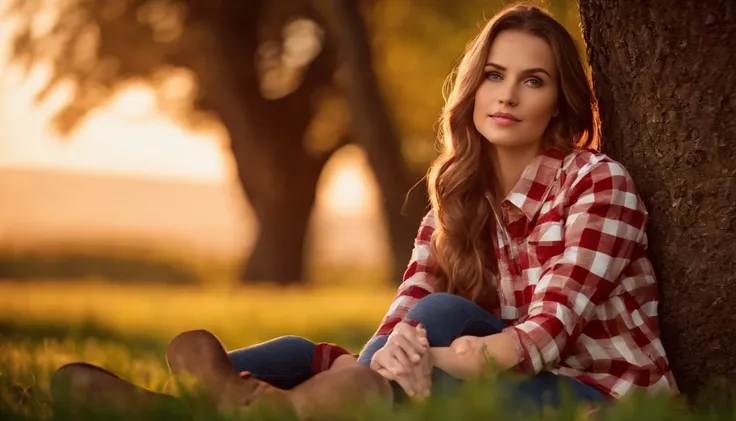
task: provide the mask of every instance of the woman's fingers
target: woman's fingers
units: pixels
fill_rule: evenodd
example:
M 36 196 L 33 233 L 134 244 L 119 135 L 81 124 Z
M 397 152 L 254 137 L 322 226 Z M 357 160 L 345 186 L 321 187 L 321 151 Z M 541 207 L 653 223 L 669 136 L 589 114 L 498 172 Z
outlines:
M 395 377 L 392 372 L 384 368 L 380 367 L 381 368 L 377 368 L 375 371 L 379 373 L 380 375 L 389 380 L 395 380 Z
M 377 371 L 382 368 L 383 368 L 382 364 L 380 362 L 384 353 L 384 351 L 383 350 L 379 350 L 372 357 L 369 365 L 371 369 Z
M 412 365 L 413 364 L 410 359 L 406 354 L 401 348 L 397 346 L 392 351 L 391 355 L 392 359 L 387 368 L 393 371 L 397 376 L 405 373 L 409 372 Z
M 431 371 L 432 365 L 430 360 L 429 347 L 425 329 L 421 324 L 415 327 L 405 324 L 399 324 L 392 333 L 386 345 L 375 354 L 370 363 L 370 368 L 388 380 L 396 382 L 412 399 L 423 399 L 429 396 L 431 387 Z
M 394 355 L 396 353 L 395 346 L 388 345 L 376 352 L 371 360 L 370 364 L 370 368 L 376 371 L 382 369 L 391 371 L 395 375 L 401 371 L 402 363 L 396 359 Z
M 379 360 L 374 360 L 375 362 L 372 361 L 372 368 L 383 377 L 391 381 L 395 381 L 405 392 L 411 399 L 423 399 L 429 396 L 431 385 L 431 378 L 425 376 L 423 377 L 417 376 L 423 372 L 418 364 L 413 364 L 410 370 L 406 371 L 400 375 L 395 374 L 393 371 L 383 366 Z
M 411 352 L 413 352 L 417 357 L 421 357 L 428 349 L 428 344 L 425 337 L 421 337 L 416 331 L 404 333 L 403 335 L 410 347 Z M 419 361 L 419 359 L 415 357 L 412 357 L 415 362 Z
M 395 331 L 399 335 L 395 335 L 397 339 L 401 337 L 407 340 L 410 347 L 409 349 L 405 348 L 405 352 L 411 356 L 411 352 L 413 352 L 420 356 L 427 352 L 429 345 L 426 339 L 426 332 L 421 324 L 413 327 L 406 323 L 398 324 Z M 413 357 L 411 358 L 415 359 L 417 358 Z
M 428 348 L 423 346 L 420 342 L 415 332 L 407 334 L 403 333 L 394 338 L 394 344 L 403 351 L 408 358 L 413 362 L 418 362 L 425 353 L 427 352 Z
M 376 353 L 371 361 L 370 368 L 376 370 L 379 368 L 383 368 L 392 372 L 394 376 L 398 376 L 402 374 L 410 371 L 413 364 L 411 360 L 403 350 L 406 344 L 404 344 L 405 338 L 398 336 Z
M 431 377 L 426 375 L 423 370 L 421 364 L 415 364 L 412 371 L 416 380 L 415 385 L 416 393 L 422 396 L 428 396 L 431 385 Z
M 417 353 L 410 340 L 402 335 L 393 338 L 391 353 L 407 370 L 411 364 L 417 362 L 421 359 L 421 355 Z
M 428 349 L 429 348 L 429 344 L 426 330 L 422 324 L 418 324 L 415 329 L 416 331 L 419 342 L 421 345 Z
M 376 371 L 382 376 L 388 380 L 395 381 L 405 392 L 408 396 L 413 397 L 418 393 L 417 382 L 412 371 L 409 371 L 404 374 L 400 375 L 396 375 L 393 371 L 383 367 L 379 367 Z
M 410 380 L 406 378 L 406 377 L 402 376 L 395 379 L 395 380 L 402 388 L 408 396 L 412 398 L 415 397 L 416 393 L 414 386 Z
M 397 376 L 391 371 L 382 367 L 376 370 L 379 374 L 388 380 L 392 381 L 396 381 L 399 385 L 405 392 L 409 396 L 413 398 L 417 393 L 413 383 L 410 379 L 405 376 Z

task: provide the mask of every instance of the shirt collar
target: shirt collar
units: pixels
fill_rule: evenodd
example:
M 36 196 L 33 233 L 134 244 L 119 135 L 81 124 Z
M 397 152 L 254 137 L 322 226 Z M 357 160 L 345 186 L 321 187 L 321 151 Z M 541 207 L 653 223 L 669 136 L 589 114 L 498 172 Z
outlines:
M 505 200 L 511 203 L 521 211 L 529 221 L 533 220 L 540 210 L 547 195 L 552 183 L 556 180 L 566 154 L 558 149 L 550 148 L 540 151 L 540 152 L 525 169 L 520 178 Z

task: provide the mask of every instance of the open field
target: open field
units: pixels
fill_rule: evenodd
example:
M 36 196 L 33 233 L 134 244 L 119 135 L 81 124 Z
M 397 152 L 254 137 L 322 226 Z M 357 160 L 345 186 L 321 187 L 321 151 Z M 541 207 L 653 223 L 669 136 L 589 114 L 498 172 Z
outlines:
M 379 322 L 394 293 L 390 288 L 330 289 L 321 287 L 284 290 L 264 288 L 218 288 L 117 285 L 102 283 L 0 283 L 0 420 L 30 420 L 53 419 L 47 391 L 50 374 L 62 364 L 81 359 L 103 366 L 146 387 L 161 391 L 169 377 L 162 352 L 169 338 L 181 331 L 196 328 L 209 329 L 222 338 L 229 348 L 240 347 L 281 335 L 290 334 L 302 335 L 316 341 L 334 341 L 357 351 Z M 458 396 L 433 400 L 427 405 L 402 405 L 391 415 L 374 413 L 367 409 L 344 415 L 346 419 L 446 420 L 451 419 L 511 419 L 500 401 L 494 399 L 492 383 L 473 386 Z M 736 419 L 732 405 L 722 401 L 718 408 L 703 412 L 683 411 L 663 400 L 635 398 L 610 409 L 605 418 L 613 420 Z M 571 405 L 560 410 L 522 419 L 581 419 L 581 412 Z M 226 417 L 198 407 L 198 411 L 187 415 L 196 419 L 218 419 Z M 181 419 L 175 412 L 151 414 L 151 419 Z M 78 416 L 57 414 L 56 420 L 79 420 Z M 286 419 L 284 414 L 265 414 L 262 419 Z M 332 312 L 332 317 L 324 317 L 327 307 Z M 107 414 L 104 419 L 113 419 L 115 414 Z

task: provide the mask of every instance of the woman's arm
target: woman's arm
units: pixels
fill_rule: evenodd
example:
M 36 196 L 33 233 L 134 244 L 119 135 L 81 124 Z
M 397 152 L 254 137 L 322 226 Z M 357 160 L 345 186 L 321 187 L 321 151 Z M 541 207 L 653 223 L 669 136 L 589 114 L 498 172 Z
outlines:
M 396 325 L 404 320 L 410 309 L 422 298 L 434 292 L 435 282 L 431 268 L 430 243 L 435 227 L 434 211 L 430 210 L 421 222 L 414 244 L 411 259 L 404 274 L 402 282 L 387 312 L 372 339 L 377 336 L 390 335 Z
M 450 347 L 434 347 L 429 349 L 434 366 L 454 377 L 463 380 L 474 378 L 481 373 L 473 367 L 475 366 L 470 364 L 468 359 L 462 360 L 458 356 Z
M 564 223 L 561 252 L 546 262 L 534 291 L 525 321 L 503 330 L 513 338 L 519 352 L 520 368 L 531 375 L 556 367 L 565 356 L 565 350 L 571 349 L 600 304 L 607 300 L 620 281 L 622 273 L 632 261 L 646 255 L 646 231 L 647 213 L 637 193 L 632 179 L 620 163 L 602 158 L 582 168 L 572 184 L 568 198 L 570 204 Z
M 562 252 L 547 261 L 536 287 L 527 318 L 520 324 L 507 328 L 501 333 L 481 338 L 459 338 L 471 344 L 471 352 L 461 355 L 454 341 L 452 348 L 432 348 L 431 352 L 436 366 L 459 378 L 475 377 L 485 370 L 484 355 L 494 360 L 497 368 L 503 370 L 519 365 L 525 371 L 532 374 L 557 366 L 564 357 L 564 352 L 578 337 L 600 303 L 607 299 L 617 284 L 622 272 L 632 260 L 641 257 L 646 251 L 646 231 L 647 213 L 626 170 L 617 162 L 605 160 L 593 163 L 591 168 L 582 170 L 574 183 L 569 196 L 570 206 L 565 223 Z M 479 351 L 484 344 L 486 353 Z
M 487 359 L 493 360 L 496 370 L 505 371 L 517 365 L 519 361 L 519 355 L 514 338 L 509 334 L 504 332 L 484 337 L 474 337 L 466 336 L 459 338 L 452 343 L 450 347 L 434 347 L 429 349 L 434 366 L 459 379 L 466 380 L 476 378 L 482 375 L 487 369 Z

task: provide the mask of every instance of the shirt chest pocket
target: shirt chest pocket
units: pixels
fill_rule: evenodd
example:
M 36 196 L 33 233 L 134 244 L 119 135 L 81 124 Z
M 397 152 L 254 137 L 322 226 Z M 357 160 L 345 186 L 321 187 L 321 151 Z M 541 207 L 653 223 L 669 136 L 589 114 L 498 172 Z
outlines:
M 527 254 L 529 261 L 529 267 L 540 267 L 547 263 L 554 256 L 561 255 L 564 251 L 565 246 L 564 241 L 564 221 L 551 221 L 536 225 L 529 235 L 526 240 Z

